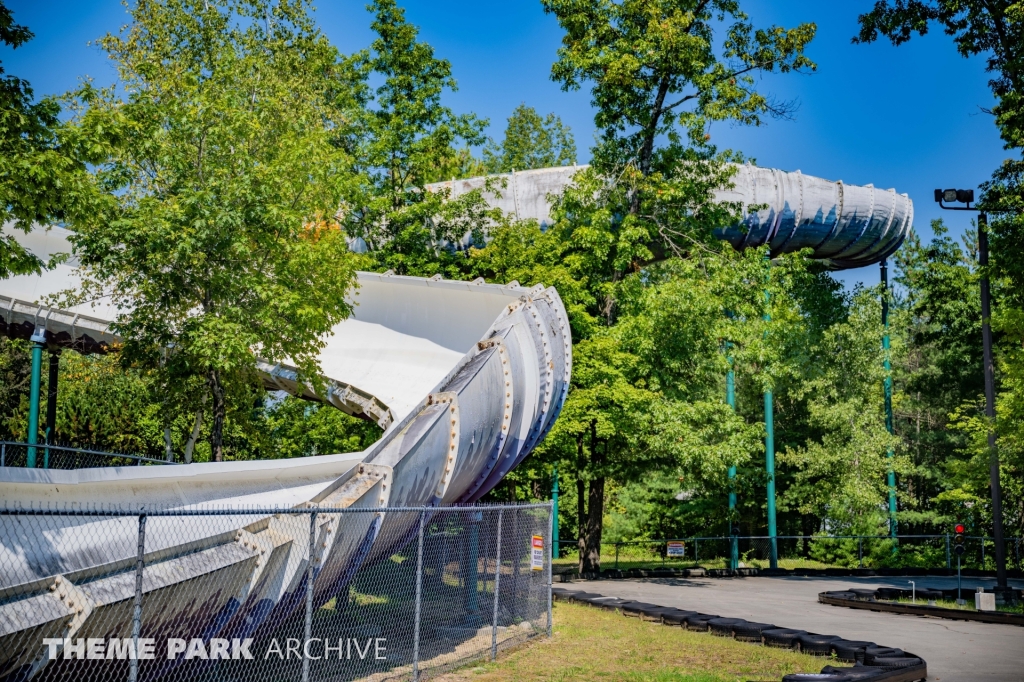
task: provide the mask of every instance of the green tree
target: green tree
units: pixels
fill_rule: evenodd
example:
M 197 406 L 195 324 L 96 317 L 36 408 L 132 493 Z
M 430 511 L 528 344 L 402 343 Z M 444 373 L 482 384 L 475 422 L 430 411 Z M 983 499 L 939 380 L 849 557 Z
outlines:
M 991 78 L 988 82 L 997 104 L 990 110 L 1005 146 L 1013 155 L 993 171 L 992 179 L 984 185 L 979 207 L 991 213 L 991 247 L 990 275 L 993 286 L 993 325 L 996 335 L 997 373 L 997 431 L 1005 485 L 1004 523 L 1024 528 L 1024 492 L 1018 482 L 1024 459 L 1018 425 L 1013 421 L 1024 401 L 1020 378 L 1024 372 L 1024 360 L 1019 351 L 1024 341 L 1024 196 L 1024 94 L 1024 5 L 1010 0 L 879 0 L 871 11 L 859 16 L 860 29 L 853 42 L 869 43 L 883 36 L 898 46 L 938 25 L 950 37 L 962 57 L 984 56 Z M 988 430 L 979 416 L 976 394 L 957 395 L 963 402 L 941 403 L 946 412 L 955 414 L 952 431 L 931 432 L 939 442 L 957 442 L 957 453 L 941 463 L 965 488 L 941 491 L 934 497 L 936 514 L 951 509 L 952 500 L 969 501 L 975 496 L 985 497 L 982 450 L 987 451 L 977 438 Z M 961 379 L 966 368 L 973 367 L 975 380 L 970 388 L 975 389 L 982 376 L 976 350 L 971 352 L 971 362 L 949 368 L 949 375 L 942 378 L 942 367 L 936 380 L 967 387 Z M 960 286 L 955 293 L 961 301 L 976 300 L 976 292 Z M 980 332 L 970 342 L 978 349 Z
M 522 103 L 509 116 L 503 139 L 499 145 L 491 138 L 483 151 L 484 163 L 487 173 L 506 173 L 516 170 L 526 170 L 576 164 L 576 146 L 570 128 L 564 125 L 559 117 L 552 113 L 542 118 L 535 109 Z
M 70 299 L 105 294 L 121 309 L 114 327 L 124 339 L 121 362 L 150 374 L 161 395 L 165 417 L 184 411 L 209 412 L 212 459 L 222 460 L 225 420 L 231 407 L 251 405 L 257 355 L 271 361 L 291 360 L 311 382 L 319 380 L 317 359 L 324 335 L 351 311 L 345 297 L 353 282 L 353 263 L 334 217 L 353 174 L 351 157 L 337 141 L 348 132 L 354 98 L 346 65 L 314 25 L 305 2 L 270 2 L 266 0 L 159 0 L 131 6 L 132 21 L 120 35 L 108 35 L 99 42 L 117 65 L 120 87 L 100 91 L 87 84 L 75 94 L 77 133 L 104 150 L 94 176 L 102 209 L 73 221 L 73 244 L 84 268 L 86 289 Z
M 707 127 L 713 122 L 727 120 L 757 125 L 765 115 L 786 116 L 793 108 L 756 90 L 756 75 L 815 68 L 803 50 L 814 34 L 815 26 L 755 28 L 733 0 L 543 0 L 545 10 L 555 15 L 565 33 L 551 76 L 568 91 L 589 84 L 600 138 L 594 150 L 592 168 L 576 175 L 574 183 L 554 205 L 554 230 L 566 245 L 562 256 L 577 280 L 585 283 L 591 302 L 588 311 L 596 326 L 615 327 L 626 287 L 642 286 L 655 265 L 672 257 L 710 260 L 722 247 L 713 243 L 712 229 L 736 222 L 738 207 L 713 201 L 713 191 L 728 184 L 734 168 L 726 162 L 740 158 L 711 146 Z M 579 468 L 587 470 L 591 492 L 582 557 L 585 569 L 596 570 L 603 518 L 604 479 L 613 470 L 604 464 L 617 458 L 628 464 L 633 448 L 612 444 L 618 451 Z M 764 311 L 746 318 L 752 322 Z M 672 403 L 663 402 L 666 415 Z
M 817 433 L 803 442 L 780 453 L 779 462 L 792 468 L 791 482 L 782 497 L 781 506 L 818 519 L 820 525 L 833 533 L 876 533 L 886 520 L 882 511 L 887 492 L 886 475 L 889 467 L 886 452 L 899 447 L 898 439 L 887 432 L 880 389 L 885 377 L 883 350 L 880 341 L 883 333 L 878 307 L 878 290 L 861 290 L 854 299 L 848 319 L 827 328 L 816 346 L 810 349 L 816 371 L 802 374 L 802 380 L 793 392 L 796 399 L 806 398 L 809 424 Z M 892 352 L 898 363 L 903 350 L 902 344 L 895 343 Z M 897 467 L 901 474 L 908 469 L 901 457 Z
M 478 173 L 480 168 L 467 146 L 482 144 L 485 122 L 470 114 L 456 114 L 441 102 L 445 92 L 457 89 L 449 61 L 437 58 L 431 45 L 417 40 L 418 29 L 406 21 L 404 11 L 394 0 L 377 0 L 367 8 L 375 14 L 371 27 L 377 35 L 369 50 L 354 56 L 364 78 L 375 77 L 383 82 L 367 98 L 367 110 L 362 114 L 361 141 L 358 153 L 363 182 L 348 198 L 344 213 L 346 233 L 365 241 L 376 268 L 406 274 L 430 276 L 438 272 L 451 273 L 458 269 L 445 245 L 459 243 L 467 233 L 475 233 L 480 242 L 488 212 L 477 191 L 446 202 L 450 194 L 423 192 L 424 183 Z
M 85 209 L 88 199 L 85 161 L 90 159 L 74 139 L 65 135 L 59 120 L 60 105 L 53 97 L 35 101 L 33 91 L 28 82 L 15 76 L 6 74 L 0 64 L 0 278 L 19 274 L 38 273 L 45 264 L 24 249 L 7 229 L 29 230 L 33 223 L 44 224 L 64 220 Z M 34 36 L 27 27 L 15 23 L 11 11 L 0 1 L 0 43 L 15 50 Z

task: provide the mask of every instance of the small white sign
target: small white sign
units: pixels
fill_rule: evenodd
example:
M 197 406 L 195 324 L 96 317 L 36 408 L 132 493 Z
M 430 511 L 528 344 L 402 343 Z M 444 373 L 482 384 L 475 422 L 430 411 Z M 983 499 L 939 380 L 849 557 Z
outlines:
M 975 606 L 978 611 L 996 611 L 995 598 L 995 593 L 989 593 L 977 592 L 975 595 Z
M 685 542 L 667 542 L 667 557 L 685 557 Z
M 544 556 L 544 541 L 543 536 L 539 535 L 532 536 L 531 549 L 531 570 L 538 571 L 543 570 L 545 557 Z

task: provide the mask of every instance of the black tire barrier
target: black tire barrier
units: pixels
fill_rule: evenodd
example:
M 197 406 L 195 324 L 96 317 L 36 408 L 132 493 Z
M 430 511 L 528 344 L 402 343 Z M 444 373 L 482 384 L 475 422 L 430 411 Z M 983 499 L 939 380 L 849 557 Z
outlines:
M 620 608 L 623 614 L 630 617 L 641 617 L 643 611 L 661 608 L 656 605 L 644 602 L 632 601 L 622 604 Z
M 902 657 L 904 654 L 903 650 L 898 648 L 884 647 L 866 647 L 864 661 L 866 665 L 875 665 L 875 661 L 876 657 Z
M 797 629 L 776 628 L 766 630 L 762 632 L 762 638 L 765 645 L 778 648 L 796 648 L 798 645 L 798 638 L 808 633 L 806 631 Z
M 620 609 L 624 604 L 628 604 L 629 600 L 613 599 L 604 599 L 600 600 L 594 600 L 589 603 L 601 609 L 614 611 Z
M 832 653 L 837 659 L 847 662 L 864 662 L 867 647 L 871 647 L 875 646 L 875 642 L 863 641 L 854 641 L 842 639 L 832 643 Z
M 864 588 L 854 588 L 847 591 L 853 593 L 857 599 L 864 601 L 874 600 L 876 597 L 876 590 L 872 588 L 868 589 Z
M 708 621 L 709 631 L 715 635 L 725 637 L 733 637 L 733 629 L 735 625 L 746 622 L 745 620 L 732 618 L 716 618 Z
M 685 619 L 692 615 L 697 615 L 697 612 L 693 611 L 688 611 L 676 609 L 666 610 L 662 615 L 662 622 L 667 625 L 681 626 L 685 627 Z
M 851 608 L 864 609 L 886 613 L 936 617 L 947 619 L 1024 626 L 1024 615 L 1004 612 L 964 610 L 936 605 L 929 605 L 928 600 L 933 599 L 937 600 L 950 595 L 955 598 L 956 590 L 933 590 L 925 588 L 916 591 L 916 603 L 891 601 L 888 598 L 910 598 L 912 591 L 893 588 L 878 588 L 879 599 L 871 601 L 859 600 L 851 591 L 828 591 L 819 593 L 818 599 L 820 603 Z
M 688 616 L 685 620 L 686 624 L 686 629 L 691 631 L 706 632 L 708 631 L 708 621 L 720 617 L 719 615 L 698 614 L 692 616 Z
M 821 656 L 830 656 L 832 652 L 831 647 L 833 641 L 841 639 L 838 636 L 813 634 L 808 633 L 797 638 L 799 645 L 799 650 L 804 653 Z
M 674 609 L 663 607 L 658 607 L 654 609 L 647 609 L 641 612 L 640 616 L 641 620 L 652 622 L 663 623 L 663 617 L 665 613 L 673 611 Z
M 774 625 L 770 624 L 744 621 L 746 622 L 736 624 L 733 629 L 735 639 L 742 641 L 762 644 L 763 631 L 776 629 Z
M 592 599 L 597 597 L 601 597 L 602 595 L 596 593 L 582 592 L 574 592 L 570 594 L 569 599 L 571 601 L 585 602 L 589 599 Z
M 922 659 L 914 657 L 907 656 L 903 657 L 875 657 L 872 665 L 883 668 L 885 670 L 890 671 L 913 667 L 923 663 Z
M 862 680 L 876 680 L 880 682 L 923 682 L 927 677 L 927 665 L 921 658 L 897 648 L 878 646 L 870 642 L 843 639 L 837 636 L 811 633 L 801 630 L 775 627 L 769 624 L 747 622 L 743 619 L 729 618 L 629 600 L 603 598 L 593 593 L 572 593 L 567 590 L 552 590 L 552 596 L 565 601 L 574 601 L 604 608 L 614 607 L 618 610 L 661 622 L 669 625 L 684 624 L 688 630 L 712 632 L 724 636 L 733 635 L 744 641 L 756 642 L 758 632 L 764 645 L 780 647 L 796 647 L 808 654 L 837 657 L 855 661 L 853 667 L 826 666 L 818 673 L 797 673 L 784 676 L 782 682 L 858 682 Z
M 883 669 L 860 666 L 850 667 L 844 667 L 826 666 L 820 671 L 824 674 L 834 674 L 841 675 L 845 680 L 856 681 L 876 679 L 885 673 Z

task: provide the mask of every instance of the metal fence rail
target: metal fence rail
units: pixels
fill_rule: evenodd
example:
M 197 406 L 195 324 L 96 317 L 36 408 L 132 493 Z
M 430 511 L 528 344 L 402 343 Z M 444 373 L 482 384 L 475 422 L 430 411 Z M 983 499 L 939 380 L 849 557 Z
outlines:
M 819 567 L 854 568 L 957 568 L 957 556 L 953 550 L 953 535 L 898 535 L 895 539 L 887 535 L 777 536 L 779 566 L 785 568 Z M 734 542 L 740 564 L 749 567 L 766 567 L 770 557 L 771 538 L 764 536 L 702 536 L 695 537 L 607 543 L 601 545 L 601 567 L 614 569 L 674 567 L 728 568 Z M 994 570 L 994 539 L 986 536 L 967 536 L 960 562 L 962 568 Z M 578 544 L 576 540 L 560 541 L 556 566 L 570 566 L 578 561 Z M 1022 538 L 1006 538 L 1007 565 L 1022 569 Z
M 550 504 L 463 507 L 366 509 L 302 507 L 295 509 L 82 510 L 0 509 L 0 681 L 26 680 L 243 682 L 258 679 L 291 681 L 424 679 L 551 632 Z
M 74 469 L 119 466 L 165 465 L 176 463 L 141 456 L 68 446 L 51 444 L 39 444 L 31 445 L 26 443 L 7 441 L 0 441 L 0 466 L 15 467 L 26 467 L 30 461 L 34 459 L 37 467 L 47 469 Z

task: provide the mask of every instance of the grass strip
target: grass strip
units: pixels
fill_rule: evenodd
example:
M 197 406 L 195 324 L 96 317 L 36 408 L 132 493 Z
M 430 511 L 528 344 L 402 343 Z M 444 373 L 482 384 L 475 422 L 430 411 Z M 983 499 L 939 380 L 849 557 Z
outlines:
M 557 682 L 603 680 L 634 682 L 731 682 L 751 680 L 778 680 L 790 672 L 817 672 L 830 661 L 786 650 L 770 648 L 622 616 L 618 613 L 566 602 L 556 602 L 554 606 L 554 636 L 550 639 L 540 639 L 500 655 L 496 662 L 474 665 L 439 678 L 447 682 L 518 682 L 522 680 Z

